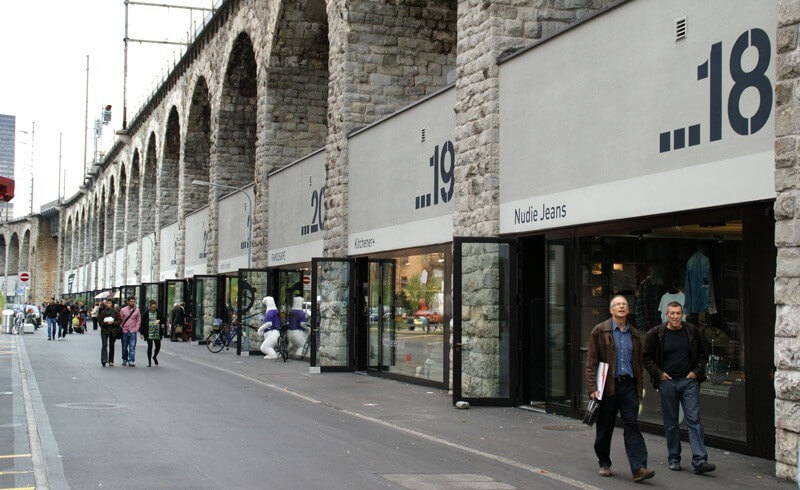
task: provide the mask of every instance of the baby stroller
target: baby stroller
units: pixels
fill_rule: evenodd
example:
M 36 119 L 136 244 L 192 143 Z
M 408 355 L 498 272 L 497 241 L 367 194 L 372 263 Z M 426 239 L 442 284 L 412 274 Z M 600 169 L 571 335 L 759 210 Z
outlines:
M 82 315 L 77 315 L 72 318 L 72 322 L 73 332 L 82 334 L 85 333 L 85 323 L 84 319 Z

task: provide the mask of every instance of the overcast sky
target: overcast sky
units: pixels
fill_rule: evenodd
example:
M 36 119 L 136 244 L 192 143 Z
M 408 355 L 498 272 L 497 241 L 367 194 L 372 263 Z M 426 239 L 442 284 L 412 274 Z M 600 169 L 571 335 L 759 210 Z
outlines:
M 30 212 L 31 128 L 36 123 L 33 149 L 34 213 L 42 204 L 58 199 L 59 133 L 62 133 L 62 169 L 66 171 L 65 194 L 68 198 L 79 190 L 84 168 L 84 119 L 86 107 L 86 56 L 89 55 L 89 128 L 86 146 L 87 160 L 91 163 L 94 143 L 93 125 L 104 105 L 112 104 L 112 122 L 105 129 L 101 147 L 108 149 L 113 142 L 113 130 L 121 129 L 123 100 L 124 0 L 0 0 L 0 114 L 16 115 L 17 138 L 15 166 L 16 196 L 13 201 L 17 218 Z M 184 51 L 177 46 L 130 43 L 128 53 L 128 122 L 133 117 L 161 78 Z M 129 5 L 129 38 L 185 41 L 190 28 L 201 25 L 204 12 Z M 142 0 L 146 2 L 209 8 L 218 0 Z

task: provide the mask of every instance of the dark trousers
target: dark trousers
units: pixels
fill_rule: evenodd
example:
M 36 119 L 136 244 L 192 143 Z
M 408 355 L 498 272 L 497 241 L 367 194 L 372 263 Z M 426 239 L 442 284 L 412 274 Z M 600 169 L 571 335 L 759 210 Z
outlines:
M 700 419 L 699 394 L 699 383 L 694 379 L 682 378 L 659 381 L 659 392 L 668 451 L 668 461 L 681 462 L 681 447 L 679 421 L 679 404 L 682 405 L 692 451 L 692 464 L 694 468 L 707 461 L 708 458 L 704 443 L 704 431 Z
M 64 338 L 67 332 L 68 325 L 68 321 L 61 321 L 63 322 L 59 322 L 59 328 L 58 337 L 60 338 Z
M 112 335 L 104 333 L 103 334 L 101 329 L 101 363 L 114 362 L 115 346 L 115 339 Z
M 150 365 L 152 359 L 157 359 L 158 353 L 160 352 L 161 344 L 161 339 L 153 340 L 148 339 L 147 342 L 148 347 L 147 350 L 148 361 L 148 365 Z M 155 352 L 153 352 L 153 347 L 155 344 Z
M 623 433 L 625 448 L 632 474 L 636 473 L 640 468 L 647 466 L 647 451 L 643 437 L 638 426 L 638 415 L 639 403 L 636 391 L 636 382 L 632 379 L 615 381 L 615 396 L 606 395 L 600 402 L 596 424 L 596 438 L 594 446 L 600 467 L 610 467 L 612 463 L 610 457 L 610 449 L 612 437 L 618 411 L 623 423 Z

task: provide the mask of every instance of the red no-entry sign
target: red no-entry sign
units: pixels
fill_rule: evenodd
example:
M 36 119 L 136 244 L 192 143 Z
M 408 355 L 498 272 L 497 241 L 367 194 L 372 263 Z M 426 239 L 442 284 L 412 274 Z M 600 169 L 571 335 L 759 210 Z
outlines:
M 303 276 L 302 280 L 304 285 L 310 285 L 311 281 L 311 276 L 309 275 L 303 275 Z
M 23 283 L 27 283 L 30 279 L 30 273 L 28 272 L 21 272 L 19 275 L 19 281 Z

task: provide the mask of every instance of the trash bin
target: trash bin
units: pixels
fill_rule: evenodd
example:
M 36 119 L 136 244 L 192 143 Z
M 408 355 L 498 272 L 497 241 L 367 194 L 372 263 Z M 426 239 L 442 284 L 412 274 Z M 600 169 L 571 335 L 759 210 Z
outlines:
M 4 309 L 2 312 L 2 323 L 1 328 L 3 333 L 11 334 L 12 333 L 14 318 L 14 310 Z

